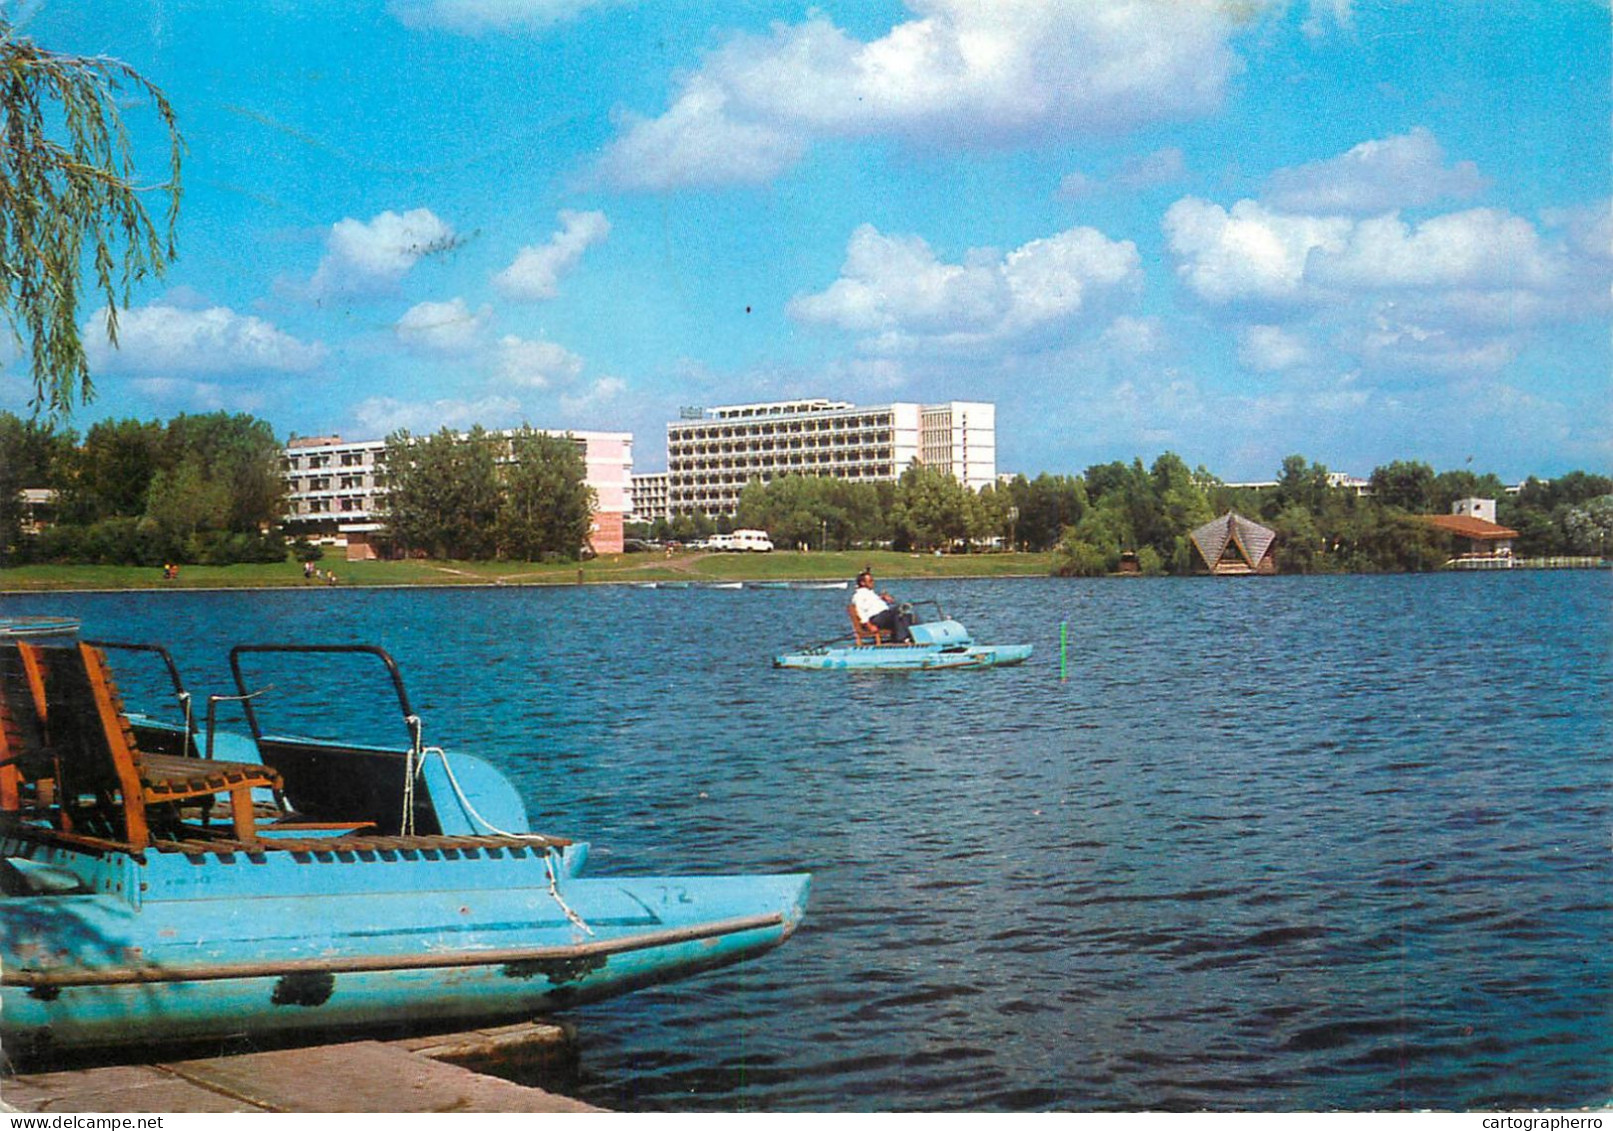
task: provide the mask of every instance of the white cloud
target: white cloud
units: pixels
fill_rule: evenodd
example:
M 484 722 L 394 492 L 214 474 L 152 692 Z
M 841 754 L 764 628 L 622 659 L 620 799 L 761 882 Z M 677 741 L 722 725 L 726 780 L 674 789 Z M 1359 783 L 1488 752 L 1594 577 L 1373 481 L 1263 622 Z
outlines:
M 327 353 L 321 343 L 305 344 L 258 317 L 241 315 L 223 306 L 196 309 L 161 303 L 119 312 L 119 345 L 114 349 L 105 333 L 105 309 L 92 316 L 80 330 L 92 370 L 166 375 L 204 373 L 215 374 L 248 371 L 304 372 L 319 366 Z
M 491 307 L 485 306 L 472 313 L 462 298 L 457 297 L 448 302 L 422 302 L 411 308 L 395 324 L 394 331 L 403 342 L 413 348 L 435 353 L 464 354 L 473 350 L 479 345 L 492 318 Z
M 474 36 L 487 32 L 541 29 L 577 18 L 589 9 L 612 6 L 622 0 L 388 0 L 387 11 L 406 26 L 418 29 L 435 29 Z
M 368 436 L 385 436 L 404 427 L 416 434 L 434 433 L 445 427 L 461 431 L 480 424 L 490 429 L 508 427 L 521 416 L 521 404 L 508 397 L 489 396 L 475 400 L 404 401 L 389 397 L 366 398 L 352 409 L 358 433 Z
M 1091 0 L 1077 4 L 1049 4 L 1034 0 L 909 0 L 914 16 L 878 39 L 862 43 L 818 15 L 798 25 L 778 25 L 771 36 L 739 36 L 708 57 L 703 68 L 687 78 L 663 116 L 621 115 L 622 132 L 601 158 L 600 173 L 622 187 L 651 188 L 764 182 L 796 162 L 815 139 L 882 135 L 924 144 L 987 146 L 1029 141 L 1063 141 L 1073 134 L 1102 134 L 1207 113 L 1220 105 L 1227 79 L 1239 66 L 1228 44 L 1238 25 L 1224 6 L 1159 0 Z
M 568 384 L 579 376 L 583 367 L 583 359 L 553 342 L 526 340 L 513 336 L 504 336 L 498 344 L 495 365 L 496 377 L 502 384 L 538 388 Z
M 587 248 L 604 240 L 610 232 L 610 225 L 603 212 L 580 212 L 563 210 L 558 214 L 561 226 L 546 244 L 524 247 L 509 267 L 495 276 L 493 281 L 500 291 L 513 298 L 532 300 L 552 299 L 557 295 L 559 279 L 574 268 Z
M 1281 371 L 1308 364 L 1314 359 L 1314 351 L 1310 344 L 1302 335 L 1280 326 L 1270 325 L 1254 325 L 1243 328 L 1240 334 L 1239 360 L 1248 367 L 1263 372 Z
M 1238 201 L 1230 212 L 1217 205 L 1190 196 L 1173 204 L 1162 220 L 1171 251 L 1178 257 L 1177 275 L 1202 299 L 1214 303 L 1254 300 L 1290 302 L 1303 297 L 1306 265 L 1313 251 L 1342 248 L 1350 233 L 1351 223 L 1344 218 L 1289 215 L 1275 212 L 1251 200 Z
M 1112 241 L 1091 228 L 1076 228 L 1031 242 L 1005 255 L 984 249 L 969 252 L 962 264 L 943 263 L 922 238 L 886 236 L 865 224 L 852 233 L 840 278 L 821 293 L 795 297 L 786 308 L 792 317 L 865 335 L 865 345 L 885 353 L 927 348 L 970 348 L 1024 337 L 1068 323 L 1087 311 L 1095 300 L 1136 289 L 1142 278 L 1137 248 L 1128 241 Z
M 1564 276 L 1561 261 L 1546 252 L 1532 223 L 1492 208 L 1435 216 L 1413 228 L 1393 214 L 1360 221 L 1341 244 L 1320 249 L 1307 273 L 1319 285 L 1346 288 L 1467 288 L 1494 290 L 1515 287 L 1552 289 Z
M 560 405 L 563 412 L 572 417 L 600 411 L 617 403 L 627 390 L 627 383 L 621 378 L 607 376 L 599 379 L 588 389 L 578 394 L 561 396 Z
M 424 208 L 402 213 L 386 211 L 366 222 L 348 218 L 334 224 L 327 240 L 327 251 L 306 287 L 307 295 L 315 299 L 344 294 L 364 295 L 389 292 L 423 256 L 454 247 L 456 238 L 452 227 Z
M 1443 199 L 1465 199 L 1485 189 L 1487 182 L 1469 160 L 1446 168 L 1443 150 L 1428 129 L 1418 127 L 1407 134 L 1364 142 L 1338 157 L 1274 172 L 1261 199 L 1273 209 L 1290 212 L 1365 215 L 1424 205 Z

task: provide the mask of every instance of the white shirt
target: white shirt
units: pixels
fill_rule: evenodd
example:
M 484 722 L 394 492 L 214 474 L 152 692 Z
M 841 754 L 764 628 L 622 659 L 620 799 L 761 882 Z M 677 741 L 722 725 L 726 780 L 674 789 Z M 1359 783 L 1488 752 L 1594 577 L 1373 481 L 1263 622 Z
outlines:
M 888 604 L 870 587 L 858 586 L 853 595 L 851 602 L 859 617 L 865 624 L 874 616 L 888 608 Z

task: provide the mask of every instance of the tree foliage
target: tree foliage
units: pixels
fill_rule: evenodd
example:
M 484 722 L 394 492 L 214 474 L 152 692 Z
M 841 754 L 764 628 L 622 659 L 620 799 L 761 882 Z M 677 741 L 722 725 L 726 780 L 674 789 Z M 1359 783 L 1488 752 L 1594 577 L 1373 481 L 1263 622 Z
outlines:
M 585 484 L 585 461 L 572 439 L 551 437 L 526 427 L 509 437 L 494 435 L 478 425 L 462 437 L 446 427 L 430 437 L 416 437 L 403 429 L 388 437 L 384 456 L 388 485 L 386 508 L 387 535 L 398 548 L 438 558 L 463 560 L 577 558 L 585 544 L 596 500 L 592 489 Z
M 595 491 L 586 484 L 586 463 L 578 444 L 568 437 L 555 437 L 524 428 L 511 437 L 503 478 L 503 490 L 497 523 L 498 552 L 501 557 L 531 561 L 559 558 L 574 559 L 587 541 L 597 500 Z
M 94 392 L 80 331 L 81 273 L 89 266 L 88 289 L 105 301 L 104 324 L 109 340 L 117 344 L 119 306 L 128 307 L 133 285 L 149 275 L 161 275 L 175 255 L 175 229 L 181 194 L 180 172 L 183 144 L 172 107 L 161 91 L 126 64 L 110 58 L 76 56 L 46 50 L 17 35 L 11 24 L 0 20 L 0 242 L 0 305 L 16 339 L 29 353 L 34 387 L 34 407 L 65 415 Z M 168 135 L 169 161 L 166 180 L 142 184 L 137 178 L 133 144 L 123 121 L 122 108 L 131 96 L 150 102 Z M 168 198 L 164 223 L 154 222 L 142 199 L 153 192 Z
M 44 487 L 57 491 L 56 524 L 35 539 L 4 543 L 12 559 L 137 564 L 281 560 L 285 544 L 276 531 L 284 511 L 283 484 L 279 474 L 280 444 L 269 425 L 248 415 L 220 413 L 178 416 L 167 424 L 130 420 L 98 422 L 79 445 L 71 432 L 57 433 L 48 426 L 0 413 L 0 490 L 11 507 L 21 487 Z

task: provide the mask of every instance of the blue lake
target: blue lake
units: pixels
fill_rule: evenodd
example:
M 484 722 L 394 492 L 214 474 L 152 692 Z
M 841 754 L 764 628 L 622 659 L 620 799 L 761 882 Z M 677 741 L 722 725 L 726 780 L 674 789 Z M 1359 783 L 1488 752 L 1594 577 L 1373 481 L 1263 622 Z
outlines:
M 1613 1100 L 1609 752 L 1613 747 L 1613 573 L 1513 573 L 1225 580 L 1012 580 L 889 584 L 902 598 L 934 598 L 988 642 L 1032 642 L 1035 658 L 1018 669 L 904 674 L 773 671 L 772 654 L 843 632 L 845 592 L 589 588 L 96 594 L 0 597 L 0 613 L 76 613 L 90 636 L 169 642 L 194 691 L 224 691 L 231 643 L 378 642 L 398 658 L 431 743 L 483 752 L 519 782 L 539 828 L 592 842 L 591 872 L 811 870 L 816 875 L 807 924 L 785 947 L 755 962 L 576 1011 L 580 1064 L 552 1087 L 620 1110 L 1392 1110 L 1579 1106 Z M 331 703 L 333 732 L 359 704 Z

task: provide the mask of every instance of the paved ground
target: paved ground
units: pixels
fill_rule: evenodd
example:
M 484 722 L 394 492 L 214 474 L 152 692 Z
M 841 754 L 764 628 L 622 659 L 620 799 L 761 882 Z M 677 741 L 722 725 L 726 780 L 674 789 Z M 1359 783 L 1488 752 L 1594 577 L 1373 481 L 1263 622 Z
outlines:
M 548 1113 L 600 1111 L 574 1100 L 478 1073 L 455 1063 L 566 1038 L 558 1027 L 533 1025 L 397 1042 L 365 1041 L 146 1065 L 124 1065 L 16 1075 L 0 1080 L 0 1107 L 22 1113 L 399 1112 L 501 1112 Z

